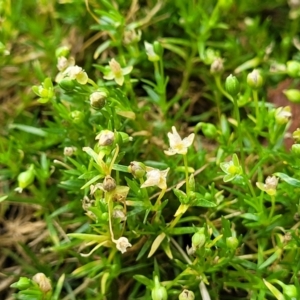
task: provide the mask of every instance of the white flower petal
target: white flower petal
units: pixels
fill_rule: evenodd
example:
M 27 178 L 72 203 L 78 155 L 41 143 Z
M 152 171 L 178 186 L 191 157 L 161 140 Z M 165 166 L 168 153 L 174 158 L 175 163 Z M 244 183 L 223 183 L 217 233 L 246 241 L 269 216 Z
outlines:
M 118 85 L 122 86 L 124 82 L 124 76 L 122 74 L 119 76 L 115 76 L 115 81 Z
M 128 74 L 132 71 L 133 67 L 134 66 L 129 66 L 122 69 L 122 71 L 123 75 L 127 75 Z
M 169 155 L 180 154 L 184 155 L 186 154 L 188 149 L 187 148 L 192 145 L 195 135 L 194 133 L 191 134 L 187 137 L 182 140 L 175 127 L 176 126 L 172 126 L 172 133 L 169 132 L 168 135 L 170 146 L 170 150 L 169 148 L 166 152 L 165 150 L 165 154 Z
M 132 245 L 131 245 L 126 237 L 120 237 L 116 242 L 115 240 L 116 246 L 116 247 L 121 253 L 125 253 L 126 252 L 128 247 L 132 247 Z

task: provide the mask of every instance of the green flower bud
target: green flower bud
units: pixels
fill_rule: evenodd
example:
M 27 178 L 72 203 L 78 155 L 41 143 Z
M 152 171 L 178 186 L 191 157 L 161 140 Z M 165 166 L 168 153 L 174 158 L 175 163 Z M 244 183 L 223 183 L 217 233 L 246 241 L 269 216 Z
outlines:
M 25 277 L 20 277 L 18 281 L 18 282 L 13 283 L 10 287 L 20 289 L 18 290 L 23 290 L 27 289 L 32 285 L 31 280 Z
M 283 292 L 284 296 L 288 296 L 289 297 L 293 300 L 299 299 L 298 294 L 297 288 L 293 285 L 282 285 Z
M 57 48 L 55 52 L 55 54 L 57 58 L 63 56 L 63 57 L 67 57 L 69 54 L 70 53 L 70 49 L 66 46 L 62 46 L 62 47 Z
M 178 299 L 181 300 L 194 300 L 195 298 L 195 296 L 193 292 L 185 289 L 186 290 L 183 290 L 181 294 L 180 294 Z
M 259 72 L 259 71 L 255 69 L 250 73 L 248 74 L 247 79 L 247 83 L 252 89 L 256 90 L 262 87 L 263 83 L 263 78 Z
M 222 11 L 226 11 L 230 9 L 233 4 L 233 0 L 218 0 L 218 5 L 221 9 Z
M 300 91 L 296 89 L 291 89 L 287 90 L 284 90 L 283 92 L 288 99 L 290 101 L 295 103 L 299 103 L 300 101 Z
M 297 130 L 294 131 L 292 135 L 293 135 L 293 139 L 297 142 L 300 142 L 300 130 L 298 127 Z
M 90 104 L 93 109 L 97 110 L 101 110 L 105 105 L 107 96 L 106 93 L 98 91 L 96 91 L 90 95 Z
M 198 249 L 200 248 L 204 245 L 206 241 L 206 237 L 204 233 L 204 228 L 200 228 L 192 237 L 192 248 L 196 249 L 197 247 Z
M 298 156 L 300 156 L 300 144 L 293 144 L 291 148 L 292 153 Z
M 231 250 L 235 250 L 238 246 L 239 242 L 237 238 L 235 237 L 227 237 L 226 239 L 226 243 L 227 247 Z
M 64 90 L 68 92 L 72 91 L 74 89 L 75 85 L 76 85 L 75 80 L 73 80 L 69 78 L 65 78 L 60 81 L 59 82 L 59 86 Z
M 116 183 L 114 179 L 109 175 L 108 175 L 104 178 L 103 185 L 103 189 L 108 192 L 110 192 L 116 189 Z
M 34 165 L 31 165 L 29 169 L 28 170 L 23 172 L 19 174 L 17 179 L 18 181 L 18 188 L 15 189 L 15 191 L 20 192 L 22 192 L 23 189 L 27 187 L 31 184 L 33 183 L 35 176 Z
M 210 123 L 203 123 L 201 127 L 202 131 L 205 136 L 206 137 L 212 139 L 216 137 L 217 135 L 217 130 L 216 126 Z
M 101 220 L 104 221 L 108 221 L 109 219 L 109 214 L 106 212 L 105 212 L 101 214 Z
M 300 77 L 300 63 L 297 61 L 288 61 L 287 64 L 287 73 L 290 77 L 295 78 Z
M 296 286 L 292 285 L 287 285 L 282 282 L 278 280 L 275 281 L 282 287 L 282 288 L 284 296 L 286 296 L 291 300 L 295 300 L 299 299 L 298 294 L 298 292 Z
M 225 85 L 226 90 L 230 95 L 234 97 L 238 94 L 240 90 L 240 86 L 239 82 L 237 78 L 231 74 L 226 78 Z
M 84 117 L 84 116 L 83 112 L 76 110 L 74 112 L 73 110 L 70 114 L 70 116 L 75 124 L 77 124 L 81 123 Z
M 168 296 L 166 288 L 160 284 L 159 280 L 157 276 L 155 276 L 154 281 L 154 287 L 151 292 L 152 300 L 167 300 Z
M 128 167 L 128 171 L 136 178 L 143 178 L 146 172 L 146 168 L 144 164 L 140 162 L 134 161 L 133 162 L 132 161 Z

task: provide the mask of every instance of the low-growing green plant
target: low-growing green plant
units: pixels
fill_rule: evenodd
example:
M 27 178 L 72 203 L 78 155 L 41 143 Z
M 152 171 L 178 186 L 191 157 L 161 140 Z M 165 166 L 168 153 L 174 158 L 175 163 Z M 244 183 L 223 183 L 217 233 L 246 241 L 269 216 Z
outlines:
M 34 218 L 41 220 L 46 234 L 41 238 L 42 246 L 35 249 L 35 242 L 18 244 L 29 261 L 22 261 L 10 249 L 5 252 L 22 266 L 19 277 L 10 287 L 15 288 L 14 299 L 151 299 L 155 300 L 178 299 L 299 299 L 299 293 L 299 187 L 299 129 L 289 132 L 293 111 L 289 105 L 279 106 L 267 100 L 269 89 L 285 80 L 289 83 L 284 93 L 291 102 L 299 102 L 300 60 L 296 35 L 298 31 L 299 5 L 291 2 L 225 1 L 150 1 L 143 5 L 136 1 L 86 1 L 86 10 L 96 23 L 90 27 L 96 34 L 86 42 L 90 49 L 82 63 L 74 58 L 72 49 L 63 44 L 55 48 L 57 75 L 49 74 L 31 89 L 37 98 L 32 102 L 42 108 L 42 116 L 35 115 L 32 123 L 14 121 L 9 127 L 10 137 L 4 135 L 0 160 L 10 175 L 11 187 L 0 199 L 3 205 L 19 201 L 35 207 Z M 284 15 L 286 22 L 283 26 L 275 16 L 264 17 L 269 11 Z M 295 140 L 291 149 L 285 149 L 284 142 L 288 133 Z M 15 163 L 17 150 L 24 159 Z M 83 8 L 78 4 L 77 13 Z

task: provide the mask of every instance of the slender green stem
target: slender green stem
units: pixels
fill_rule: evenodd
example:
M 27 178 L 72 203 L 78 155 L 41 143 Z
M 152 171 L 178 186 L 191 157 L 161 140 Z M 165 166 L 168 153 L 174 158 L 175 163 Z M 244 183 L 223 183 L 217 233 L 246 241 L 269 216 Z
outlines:
M 185 172 L 186 182 L 186 192 L 187 196 L 189 196 L 190 190 L 189 183 L 189 179 L 188 166 L 187 155 L 183 155 L 184 161 Z
M 119 153 L 119 147 L 117 143 L 116 145 L 115 152 L 113 157 L 110 163 L 109 169 L 108 171 L 108 175 L 110 175 L 115 161 Z
M 173 219 L 169 225 L 169 228 L 174 228 L 181 218 L 183 214 L 184 213 L 182 213 L 178 214 L 175 218 L 176 219 Z
M 100 87 L 93 81 L 93 80 L 89 78 L 88 80 L 88 84 L 89 82 L 93 87 L 98 88 Z
M 162 189 L 161 192 L 158 197 L 156 201 L 154 206 L 155 210 L 156 210 L 161 203 L 161 199 L 162 199 L 166 191 L 166 189 Z
M 109 221 L 109 228 L 111 236 L 111 240 L 114 242 L 116 242 L 115 238 L 114 240 L 114 235 L 112 225 L 112 218 L 113 202 L 111 200 L 111 196 L 110 192 L 106 192 L 105 195 L 105 199 L 107 203 L 108 207 Z
M 171 241 L 180 253 L 187 263 L 191 265 L 192 263 L 192 262 L 188 256 L 187 256 L 185 251 L 183 251 L 183 250 L 174 238 L 171 238 Z
M 271 197 L 271 208 L 269 216 L 269 220 L 270 219 L 273 217 L 275 210 L 275 197 L 273 194 Z
M 258 96 L 258 92 L 257 90 L 253 90 L 253 99 L 255 104 L 256 116 L 256 125 L 258 129 L 260 129 L 261 121 L 259 110 Z
M 236 133 L 238 140 L 240 150 L 241 158 L 241 163 L 243 171 L 244 175 L 245 173 L 245 160 L 243 144 L 242 138 L 243 138 L 242 134 L 241 127 L 240 115 L 237 101 L 236 97 L 232 97 L 234 105 L 234 113 L 237 123 L 236 129 Z
M 221 81 L 221 79 L 220 75 L 216 74 L 214 77 L 215 78 L 215 82 L 219 91 L 227 98 L 231 101 L 233 101 L 233 100 L 232 96 L 228 93 L 226 91 L 222 86 Z

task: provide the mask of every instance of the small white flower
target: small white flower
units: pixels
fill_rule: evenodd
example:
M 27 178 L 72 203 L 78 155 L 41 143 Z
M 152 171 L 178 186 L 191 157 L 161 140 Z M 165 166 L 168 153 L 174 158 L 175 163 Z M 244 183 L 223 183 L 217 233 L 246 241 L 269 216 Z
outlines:
M 165 170 L 161 171 L 158 169 L 153 168 L 149 167 L 146 167 L 146 174 L 147 180 L 141 185 L 141 189 L 142 188 L 153 186 L 157 186 L 162 190 L 167 188 L 166 179 L 169 169 L 169 168 Z
M 121 253 L 125 253 L 126 252 L 128 247 L 132 247 L 132 245 L 131 245 L 126 237 L 120 237 L 118 240 L 114 241 L 116 243 L 116 247 Z
M 160 58 L 159 57 L 155 52 L 152 44 L 149 43 L 145 41 L 144 43 L 146 51 L 147 57 L 148 55 L 148 60 L 153 62 L 158 61 L 159 61 Z
M 109 66 L 110 70 L 103 78 L 109 80 L 115 80 L 115 81 L 118 85 L 122 86 L 124 82 L 124 75 L 126 75 L 130 73 L 134 67 L 130 66 L 123 68 L 121 68 L 120 64 L 114 59 L 113 59 L 109 62 Z
M 265 184 L 261 183 L 262 182 L 257 182 L 256 184 L 259 189 L 265 192 L 269 195 L 274 196 L 276 193 L 276 189 L 278 184 L 278 180 L 280 180 L 275 176 L 268 176 L 265 181 Z
M 76 65 L 74 66 L 72 66 L 68 67 L 64 73 L 66 76 L 73 80 L 76 79 L 77 82 L 83 85 L 87 83 L 88 79 L 88 76 L 86 72 L 80 67 Z
M 193 142 L 195 135 L 194 133 L 191 134 L 187 137 L 183 139 L 180 137 L 175 127 L 173 125 L 172 129 L 173 133 L 168 133 L 169 143 L 170 141 L 170 146 L 169 150 L 163 152 L 168 155 L 180 154 L 185 155 L 187 152 L 187 148 L 191 146 Z

